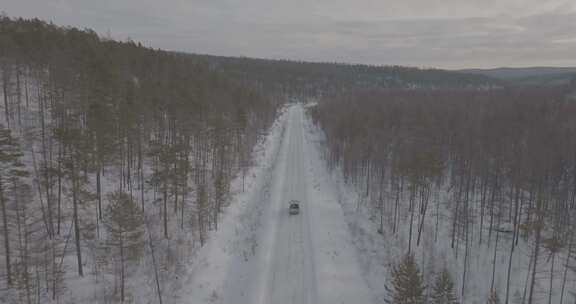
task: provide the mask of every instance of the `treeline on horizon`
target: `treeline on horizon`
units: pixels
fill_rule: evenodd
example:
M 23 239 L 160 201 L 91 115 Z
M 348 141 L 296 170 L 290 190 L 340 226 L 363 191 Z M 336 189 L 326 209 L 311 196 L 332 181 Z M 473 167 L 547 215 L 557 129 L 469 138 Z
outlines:
M 209 230 L 217 229 L 219 214 L 227 204 L 231 179 L 250 166 L 251 152 L 261 134 L 271 126 L 281 103 L 271 92 L 263 92 L 255 82 L 230 77 L 202 60 L 181 54 L 146 48 L 132 41 L 120 42 L 101 38 L 94 31 L 58 26 L 38 20 L 12 19 L 3 15 L 0 19 L 0 67 L 3 97 L 0 124 L 0 258 L 0 302 L 36 303 L 57 300 L 67 291 L 69 282 L 88 273 L 102 283 L 94 288 L 94 301 L 122 301 L 133 298 L 129 285 L 136 270 L 140 273 L 139 285 L 146 281 L 159 301 L 167 295 L 163 292 L 193 253 L 192 249 L 205 243 Z
M 421 89 L 499 87 L 505 85 L 504 81 L 484 75 L 449 71 L 432 68 L 421 68 L 401 66 L 386 66 L 322 62 L 311 62 L 287 60 L 277 60 L 237 57 L 212 56 L 208 55 L 188 55 L 206 61 L 228 74 L 253 80 L 275 90 L 283 90 L 288 92 L 292 95 L 307 96 L 338 92 L 345 92 L 359 89 L 392 88 L 417 88 Z
M 489 245 L 501 252 L 509 252 L 508 264 L 518 257 L 518 250 L 514 250 L 521 238 L 530 244 L 527 284 L 523 290 L 522 303 L 541 303 L 537 295 L 545 292 L 547 300 L 554 292 L 566 300 L 572 287 L 568 274 L 575 272 L 574 248 L 576 192 L 576 86 L 531 87 L 478 90 L 445 89 L 439 90 L 405 90 L 401 89 L 361 90 L 342 95 L 326 97 L 310 110 L 313 120 L 325 133 L 325 158 L 330 168 L 341 168 L 344 177 L 365 199 L 380 232 L 388 231 L 396 236 L 400 229 L 407 229 L 408 254 L 422 244 L 423 229 L 433 229 L 436 238 L 448 238 L 455 256 L 464 256 L 460 283 L 462 301 L 466 293 L 466 282 L 470 266 L 466 260 L 472 248 Z M 494 260 L 490 290 L 485 294 L 498 293 L 507 304 L 510 299 L 510 269 L 495 268 L 499 262 Z M 493 278 L 500 272 L 505 272 L 506 284 L 498 286 Z M 448 226 L 448 235 L 438 235 L 439 225 Z M 439 210 L 447 210 L 448 217 L 443 217 Z M 442 192 L 449 195 L 444 202 Z

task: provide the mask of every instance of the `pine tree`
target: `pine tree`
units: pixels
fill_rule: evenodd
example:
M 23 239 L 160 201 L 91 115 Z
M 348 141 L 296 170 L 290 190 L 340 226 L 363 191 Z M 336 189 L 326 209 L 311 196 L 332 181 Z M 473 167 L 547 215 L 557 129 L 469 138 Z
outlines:
M 406 254 L 400 264 L 394 267 L 392 271 L 392 279 L 389 286 L 385 286 L 388 292 L 389 298 L 385 301 L 390 304 L 423 304 L 425 301 L 424 292 L 425 288 L 418 267 L 412 254 Z
M 144 223 L 143 219 L 141 215 L 141 211 L 131 195 L 123 192 L 117 192 L 109 195 L 110 204 L 107 209 L 108 220 L 106 225 L 111 235 L 111 243 L 118 248 L 119 253 L 120 275 L 120 283 L 121 301 L 124 301 L 125 297 L 126 263 L 129 261 L 133 261 L 137 260 L 141 257 L 144 243 L 143 239 Z
M 454 283 L 449 272 L 445 268 L 437 277 L 433 288 L 432 295 L 432 304 L 457 304 L 458 302 L 457 298 L 454 294 Z
M 9 221 L 13 219 L 13 214 L 9 214 L 8 198 L 6 196 L 6 186 L 7 181 L 11 180 L 15 177 L 22 175 L 21 167 L 23 166 L 19 159 L 22 155 L 19 146 L 15 138 L 11 135 L 11 131 L 0 124 L 0 210 L 2 219 L 3 243 L 4 250 L 3 251 L 5 261 L 7 285 L 10 286 L 12 283 L 11 241 L 10 240 L 11 234 Z
M 498 294 L 495 290 L 492 290 L 488 299 L 487 304 L 500 304 L 500 300 Z
M 518 290 L 514 293 L 511 303 L 512 302 L 514 304 L 525 304 L 523 297 Z

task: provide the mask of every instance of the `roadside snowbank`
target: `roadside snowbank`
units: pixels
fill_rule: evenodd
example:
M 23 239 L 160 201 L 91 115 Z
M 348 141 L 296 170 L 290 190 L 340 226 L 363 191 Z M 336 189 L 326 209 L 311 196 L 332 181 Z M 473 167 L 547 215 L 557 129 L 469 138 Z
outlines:
M 376 302 L 372 292 L 369 288 L 361 270 L 356 248 L 340 202 L 339 191 L 333 182 L 316 144 L 318 136 L 309 119 L 305 119 L 303 126 L 305 136 L 304 153 L 306 160 L 308 187 L 307 186 L 309 204 L 311 232 L 314 245 L 315 264 L 318 283 L 318 295 L 319 303 L 331 304 L 336 303 L 371 303 Z

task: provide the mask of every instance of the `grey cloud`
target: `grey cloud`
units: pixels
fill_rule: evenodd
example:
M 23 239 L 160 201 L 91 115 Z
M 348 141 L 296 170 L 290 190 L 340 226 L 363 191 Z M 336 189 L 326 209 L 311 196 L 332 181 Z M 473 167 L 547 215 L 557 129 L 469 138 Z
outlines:
M 270 0 L 168 0 L 164 1 L 142 0 L 5 0 L 7 13 L 12 15 L 35 16 L 53 21 L 59 24 L 93 28 L 102 34 L 111 29 L 114 37 L 123 39 L 130 37 L 147 45 L 175 50 L 226 55 L 238 55 L 271 58 L 287 58 L 304 60 L 339 61 L 375 64 L 397 64 L 454 68 L 475 66 L 576 65 L 576 4 L 571 1 L 560 0 L 406 0 L 400 3 L 394 0 L 294 0 L 290 1 Z

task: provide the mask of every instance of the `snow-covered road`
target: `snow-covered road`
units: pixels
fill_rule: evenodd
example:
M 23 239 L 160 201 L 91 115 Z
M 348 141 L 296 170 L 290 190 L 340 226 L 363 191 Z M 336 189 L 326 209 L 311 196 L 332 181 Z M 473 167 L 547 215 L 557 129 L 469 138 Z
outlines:
M 313 244 L 311 238 L 309 203 L 307 195 L 307 176 L 304 169 L 305 160 L 303 146 L 302 109 L 294 106 L 289 113 L 286 145 L 287 153 L 284 159 L 285 169 L 278 174 L 284 174 L 283 184 L 279 186 L 282 192 L 279 202 L 279 207 L 270 215 L 275 219 L 276 231 L 273 241 L 273 247 L 271 253 L 271 263 L 267 280 L 262 294 L 261 303 L 292 303 L 296 304 L 317 303 L 317 291 L 313 257 Z M 301 211 L 299 215 L 288 215 L 288 204 L 289 200 L 299 200 Z
M 245 198 L 245 204 L 225 216 L 230 223 L 217 233 L 213 237 L 200 257 L 204 261 L 192 273 L 192 282 L 183 303 L 285 304 L 350 303 L 367 304 L 372 302 L 372 295 L 361 273 L 344 216 L 316 147 L 311 141 L 309 124 L 302 105 L 294 105 L 288 108 L 282 119 L 282 127 L 276 127 L 271 133 L 281 133 L 276 141 L 268 140 L 268 157 L 259 166 L 267 168 L 255 173 L 255 181 Z M 297 215 L 288 215 L 288 203 L 291 199 L 300 201 L 301 212 Z M 253 243 L 251 255 L 239 254 L 248 239 Z

